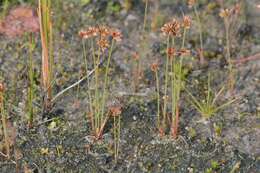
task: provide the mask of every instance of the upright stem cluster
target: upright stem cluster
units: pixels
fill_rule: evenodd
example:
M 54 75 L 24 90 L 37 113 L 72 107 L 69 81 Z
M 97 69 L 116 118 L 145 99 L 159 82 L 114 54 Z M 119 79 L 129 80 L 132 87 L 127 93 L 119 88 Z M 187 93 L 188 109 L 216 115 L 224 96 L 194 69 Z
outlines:
M 120 32 L 114 29 L 109 29 L 105 26 L 100 26 L 96 27 L 90 27 L 86 30 L 79 33 L 82 38 L 85 39 L 90 38 L 91 44 L 92 55 L 94 71 L 94 93 L 90 91 L 90 79 L 87 79 L 88 90 L 89 110 L 89 117 L 91 121 L 91 126 L 95 136 L 97 139 L 101 137 L 104 128 L 107 121 L 109 117 L 109 112 L 106 112 L 105 105 L 106 107 L 106 102 L 108 94 L 109 76 L 110 65 L 115 42 L 120 41 L 122 36 Z M 109 49 L 106 62 L 105 69 L 104 77 L 100 74 L 100 70 L 99 66 L 102 60 L 101 61 L 102 56 L 104 59 L 106 55 L 105 50 Z M 86 53 L 86 49 L 84 40 L 83 41 L 83 52 L 86 69 L 88 72 L 88 61 Z M 112 42 L 109 41 L 108 37 L 112 37 Z M 97 46 L 94 45 L 95 41 Z M 97 49 L 97 55 L 96 52 L 96 47 Z
M 52 92 L 52 88 L 51 83 L 53 76 L 53 66 L 54 62 L 53 53 L 53 35 L 52 31 L 51 12 L 51 0 L 38 0 L 38 12 L 40 27 L 41 40 L 42 50 L 42 86 L 45 94 L 45 92 L 47 93 L 44 99 L 44 106 L 45 110 L 49 110 L 51 106 Z
M 151 66 L 152 71 L 154 71 L 156 77 L 157 99 L 157 106 L 158 128 L 161 134 L 165 133 L 167 129 L 167 124 L 170 124 L 171 135 L 175 138 L 177 137 L 179 122 L 179 109 L 180 95 L 182 90 L 183 80 L 183 70 L 182 66 L 183 60 L 183 56 L 187 54 L 188 50 L 184 49 L 185 43 L 186 32 L 190 27 L 190 19 L 188 16 L 184 16 L 182 24 L 174 18 L 172 22 L 166 23 L 161 29 L 163 34 L 167 36 L 166 65 L 165 63 L 164 78 L 163 104 L 162 115 L 160 109 L 160 103 L 159 80 L 157 68 L 155 68 L 155 65 Z M 175 45 L 175 40 L 180 34 L 181 27 L 183 29 L 182 40 L 182 44 L 179 50 L 176 49 L 178 45 Z M 168 105 L 169 101 L 171 101 L 171 111 L 172 117 L 168 119 L 167 115 Z M 171 97 L 168 96 L 169 91 L 171 96 Z M 170 123 L 166 121 L 170 119 Z M 169 83 L 170 85 L 170 91 L 169 90 Z

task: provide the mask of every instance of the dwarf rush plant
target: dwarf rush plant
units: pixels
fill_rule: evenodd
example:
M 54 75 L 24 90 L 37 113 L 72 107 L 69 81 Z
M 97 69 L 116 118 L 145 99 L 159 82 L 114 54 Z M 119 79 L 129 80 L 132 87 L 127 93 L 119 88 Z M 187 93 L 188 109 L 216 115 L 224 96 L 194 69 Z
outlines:
M 224 22 L 225 30 L 226 50 L 226 60 L 228 64 L 229 75 L 228 79 L 229 83 L 229 89 L 232 91 L 234 87 L 235 83 L 234 76 L 233 66 L 231 57 L 230 42 L 230 30 L 231 22 L 236 20 L 234 19 L 235 15 L 236 17 L 240 11 L 240 5 L 238 4 L 233 7 L 234 8 L 228 9 L 221 9 L 220 13 L 219 14 L 220 17 L 223 18 Z M 223 7 L 223 4 L 222 5 Z
M 166 61 L 164 73 L 164 84 L 163 99 L 163 103 L 162 114 L 158 113 L 159 119 L 158 117 L 159 122 L 158 123 L 159 127 L 158 128 L 161 134 L 164 134 L 166 130 L 168 122 L 167 121 L 167 111 L 168 103 L 171 99 L 171 112 L 172 115 L 170 124 L 171 131 L 171 135 L 175 138 L 177 137 L 179 122 L 179 108 L 180 94 L 182 90 L 183 86 L 183 81 L 184 74 L 183 76 L 184 71 L 182 65 L 183 61 L 183 57 L 189 54 L 188 50 L 184 48 L 185 42 L 186 30 L 190 28 L 191 22 L 190 18 L 184 15 L 182 23 L 175 19 L 165 24 L 161 29 L 162 32 L 167 38 Z M 175 39 L 181 36 L 182 34 L 182 45 L 178 47 L 175 43 Z M 168 87 L 170 84 L 170 92 Z M 158 80 L 156 84 L 158 85 Z M 167 95 L 171 95 L 171 98 L 169 96 Z M 183 32 L 183 34 L 180 33 Z M 157 88 L 158 91 L 158 86 Z
M 79 32 L 80 37 L 83 39 L 90 39 L 91 45 L 91 49 L 92 53 L 91 54 L 93 61 L 92 61 L 94 72 L 94 78 L 93 82 L 94 87 L 94 91 L 91 92 L 91 86 L 89 86 L 88 90 L 88 95 L 89 107 L 88 114 L 91 124 L 92 130 L 94 135 L 97 139 L 101 138 L 104 128 L 107 122 L 109 117 L 109 112 L 105 111 L 106 102 L 108 95 L 108 85 L 110 80 L 109 77 L 109 71 L 112 53 L 115 43 L 121 41 L 122 35 L 118 30 L 113 28 L 109 28 L 106 26 L 98 26 L 96 27 L 90 27 L 87 29 Z M 101 75 L 99 66 L 104 60 L 107 56 L 107 61 L 105 65 L 105 72 L 103 78 Z M 85 44 L 83 41 L 83 49 L 85 58 L 85 62 L 86 68 L 89 63 L 86 57 L 86 51 Z M 109 40 L 109 37 L 112 37 L 111 43 Z M 105 52 L 109 49 L 108 53 Z
M 42 86 L 44 93 L 44 110 L 47 111 L 51 108 L 52 91 L 52 87 L 51 83 L 53 76 L 53 65 L 54 61 L 53 56 L 53 35 L 52 31 L 51 10 L 51 0 L 38 0 L 38 12 L 40 27 L 41 42 L 42 48 Z
M 110 113 L 113 118 L 113 126 L 114 142 L 114 157 L 116 163 L 118 158 L 119 152 L 120 137 L 121 129 L 121 114 L 122 110 L 121 106 L 114 106 L 110 108 Z
M 223 92 L 225 87 L 224 86 L 216 93 L 214 93 L 211 87 L 210 82 L 210 75 L 209 73 L 208 78 L 207 87 L 206 96 L 204 99 L 198 98 L 195 97 L 191 92 L 186 89 L 185 89 L 189 96 L 188 102 L 200 113 L 203 119 L 203 121 L 206 121 L 214 115 L 219 111 L 229 105 L 233 103 L 236 99 L 234 99 L 220 105 L 217 105 L 217 101 Z

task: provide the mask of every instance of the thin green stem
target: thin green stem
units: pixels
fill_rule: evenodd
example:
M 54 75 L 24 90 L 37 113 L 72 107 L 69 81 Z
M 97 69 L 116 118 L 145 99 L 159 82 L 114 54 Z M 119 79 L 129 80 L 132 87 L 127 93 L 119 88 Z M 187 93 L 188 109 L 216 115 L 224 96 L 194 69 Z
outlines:
M 34 84 L 33 75 L 34 77 L 33 68 L 33 54 L 34 44 L 33 39 L 31 34 L 29 46 L 29 86 L 28 101 L 29 117 L 29 126 L 31 127 L 33 123 L 34 113 L 33 107 L 34 91 Z
M 104 111 L 105 103 L 107 92 L 107 84 L 108 80 L 109 76 L 108 78 L 109 67 L 111 59 L 113 49 L 114 45 L 114 40 L 112 40 L 112 43 L 110 49 L 107 63 L 105 73 L 105 79 L 103 89 L 103 93 L 101 105 L 101 120 L 103 120 L 104 116 Z
M 167 60 L 166 58 L 165 73 L 165 83 L 164 94 L 164 98 L 163 113 L 163 123 L 164 129 L 166 124 L 166 119 L 167 103 L 167 96 L 168 80 L 169 64 L 169 56 L 168 52 L 169 48 L 170 37 L 168 34 L 167 43 L 167 48 L 166 52 L 167 56 L 166 55 Z
M 160 90 L 159 83 L 158 71 L 156 69 L 155 73 L 156 81 L 157 95 L 157 124 L 158 130 L 160 127 L 160 92 L 159 88 Z
M 95 126 L 96 134 L 100 133 L 99 132 L 99 129 L 101 125 L 100 123 L 99 110 L 99 95 L 98 91 L 99 87 L 99 77 L 98 70 L 99 72 L 98 66 L 101 52 L 101 48 L 99 47 L 98 51 L 98 55 L 97 60 L 95 57 L 95 101 L 94 105 L 95 109 L 95 113 L 94 118 L 95 116 Z

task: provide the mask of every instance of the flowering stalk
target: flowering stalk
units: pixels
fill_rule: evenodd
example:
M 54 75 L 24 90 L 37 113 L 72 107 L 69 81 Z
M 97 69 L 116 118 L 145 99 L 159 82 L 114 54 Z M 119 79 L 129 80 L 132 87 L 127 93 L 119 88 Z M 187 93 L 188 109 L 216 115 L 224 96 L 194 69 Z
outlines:
M 167 98 L 168 80 L 169 67 L 168 67 L 170 64 L 170 70 L 171 74 L 170 78 L 171 90 L 171 104 L 172 116 L 170 124 L 171 132 L 172 136 L 176 139 L 178 130 L 179 122 L 179 105 L 180 95 L 182 87 L 182 78 L 183 74 L 182 67 L 182 59 L 185 54 L 187 54 L 188 50 L 184 49 L 185 44 L 185 40 L 186 30 L 190 28 L 190 24 L 191 22 L 189 17 L 185 16 L 184 15 L 184 19 L 182 23 L 181 24 L 178 20 L 174 19 L 170 22 L 166 23 L 161 29 L 164 35 L 167 35 L 167 57 L 165 69 L 165 83 L 164 94 L 163 117 L 163 122 L 164 130 L 166 130 L 166 126 L 167 124 L 166 120 L 167 108 Z M 175 44 L 175 38 L 176 38 L 181 35 L 180 33 L 181 25 L 184 29 L 184 31 L 182 41 L 182 46 L 180 50 L 177 50 Z M 170 38 L 172 42 L 170 46 Z M 180 57 L 180 59 L 176 59 L 176 57 Z
M 151 66 L 151 72 L 152 70 L 155 74 L 156 83 L 157 99 L 157 128 L 159 129 L 161 128 L 161 124 L 160 120 L 161 122 L 160 111 L 160 87 L 159 83 L 158 68 L 158 63 L 153 63 Z
M 166 126 L 165 128 L 166 123 L 166 119 L 167 103 L 167 95 L 168 81 L 169 65 L 169 56 L 168 52 L 167 53 L 166 61 L 165 70 L 165 79 L 164 83 L 165 83 L 164 91 L 164 95 L 163 102 L 164 100 L 163 109 L 163 128 L 165 131 Z M 170 38 L 169 34 L 167 40 L 167 52 L 168 50 L 169 48 Z
M 114 128 L 113 126 L 114 143 L 114 157 L 116 163 L 118 158 L 119 152 L 120 139 L 121 129 L 121 115 L 122 109 L 121 111 L 121 106 L 114 106 L 110 108 L 110 113 L 113 118 L 113 124 Z
M 115 42 L 121 41 L 122 36 L 120 32 L 114 29 L 109 29 L 105 26 L 100 26 L 96 27 L 90 27 L 84 31 L 80 31 L 79 35 L 84 39 L 92 38 L 91 39 L 92 54 L 93 60 L 95 77 L 94 75 L 94 95 L 92 98 L 90 89 L 88 89 L 89 94 L 89 109 L 90 111 L 88 115 L 90 116 L 92 129 L 96 138 L 98 139 L 102 136 L 103 130 L 107 121 L 109 117 L 105 110 L 105 106 L 107 95 L 107 91 L 109 80 L 109 69 L 112 56 L 112 52 L 114 47 Z M 101 89 L 100 83 L 101 79 L 102 79 L 98 68 L 100 63 L 101 56 L 105 55 L 105 50 L 109 48 L 108 57 L 105 70 L 103 85 Z M 95 48 L 94 44 L 95 40 L 98 48 L 97 57 L 95 54 Z M 86 53 L 84 49 L 85 62 L 87 65 Z M 112 37 L 111 44 L 108 40 L 108 37 Z M 87 88 L 90 88 L 89 84 Z M 83 47 L 86 45 L 84 43 Z
M 105 77 L 104 81 L 105 80 L 103 88 L 102 102 L 100 103 L 102 104 L 101 107 L 101 119 L 103 119 L 104 113 L 105 103 L 107 92 L 107 84 L 108 80 L 109 76 L 108 78 L 109 67 L 111 59 L 111 57 L 114 45 L 114 40 L 113 38 L 112 43 L 110 49 L 108 58 L 105 72 Z
M 222 9 L 219 15 L 220 15 L 221 19 L 222 17 L 224 21 L 225 31 L 226 47 L 226 58 L 228 63 L 229 77 L 229 88 L 232 92 L 234 85 L 233 69 L 231 60 L 230 45 L 230 35 L 229 37 L 230 29 L 230 18 L 232 14 L 232 11 L 234 11 L 234 9 Z

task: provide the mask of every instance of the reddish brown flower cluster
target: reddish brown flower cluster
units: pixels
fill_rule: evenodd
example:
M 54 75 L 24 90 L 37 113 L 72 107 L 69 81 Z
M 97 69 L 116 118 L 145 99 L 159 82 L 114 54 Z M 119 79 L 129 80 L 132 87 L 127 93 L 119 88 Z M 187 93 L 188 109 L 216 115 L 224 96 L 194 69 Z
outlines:
M 181 49 L 177 52 L 178 57 L 179 56 L 189 56 L 190 54 L 190 50 L 183 48 Z
M 182 22 L 177 21 L 179 20 L 173 19 L 172 21 L 165 24 L 163 26 L 161 29 L 161 32 L 165 35 L 170 36 L 177 37 L 181 35 L 180 32 L 182 26 L 185 29 L 190 29 L 191 25 L 191 18 L 188 16 L 184 16 Z
M 152 63 L 150 67 L 151 69 L 151 71 L 156 72 L 158 71 L 159 66 L 157 62 L 156 63 Z
M 97 36 L 98 32 L 97 28 L 95 27 L 90 27 L 86 30 L 80 31 L 79 34 L 80 37 L 86 39 Z
M 164 35 L 170 36 L 174 36 L 175 37 L 180 35 L 180 24 L 178 20 L 174 19 L 172 21 L 165 24 L 164 25 L 161 29 L 161 31 L 162 31 Z
M 188 0 L 188 4 L 189 8 L 192 8 L 196 2 L 196 0 Z
M 220 17 L 225 18 L 229 17 L 231 14 L 231 9 L 221 9 L 220 13 L 219 14 Z
M 183 19 L 182 26 L 186 29 L 190 29 L 191 25 L 191 18 L 188 16 L 184 16 Z
M 132 56 L 134 60 L 139 60 L 140 57 L 138 53 L 136 52 L 134 52 Z
M 183 48 L 179 50 L 175 50 L 177 49 L 170 47 L 172 48 L 168 48 L 167 53 L 169 58 L 171 58 L 173 56 L 189 56 L 190 54 L 190 50 Z
M 97 41 L 97 45 L 100 47 L 103 52 L 109 47 L 109 43 L 107 39 L 102 38 Z
M 168 57 L 173 57 L 171 56 L 176 55 L 176 51 L 175 48 L 171 47 L 170 49 L 169 47 L 167 51 Z
M 227 18 L 233 15 L 238 15 L 240 13 L 241 9 L 241 5 L 240 4 L 236 4 L 233 8 L 227 9 L 221 9 L 220 14 L 219 12 L 219 16 L 223 18 Z
M 90 27 L 85 30 L 83 30 L 79 32 L 79 36 L 83 39 L 87 39 L 91 38 L 98 37 L 97 44 L 102 51 L 105 51 L 109 46 L 108 36 L 109 37 L 113 37 L 111 38 L 117 42 L 120 42 L 122 39 L 122 35 L 120 31 L 116 29 L 113 28 L 111 29 L 106 26 L 98 26 L 96 27 Z
M 110 110 L 111 116 L 115 117 L 119 116 L 122 112 L 122 107 L 120 106 L 112 106 L 114 107 L 110 107 Z

